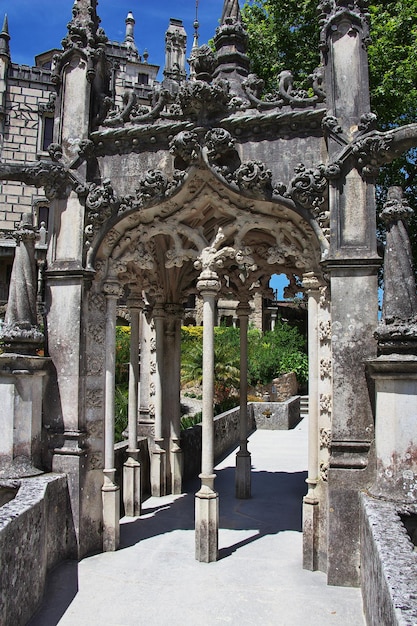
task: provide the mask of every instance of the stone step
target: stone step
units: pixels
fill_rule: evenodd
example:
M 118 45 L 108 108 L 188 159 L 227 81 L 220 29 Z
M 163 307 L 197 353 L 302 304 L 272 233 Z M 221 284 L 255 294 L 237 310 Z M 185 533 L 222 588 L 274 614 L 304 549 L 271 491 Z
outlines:
M 309 400 L 308 396 L 301 396 L 300 399 L 300 415 L 303 416 L 303 417 L 308 415 Z

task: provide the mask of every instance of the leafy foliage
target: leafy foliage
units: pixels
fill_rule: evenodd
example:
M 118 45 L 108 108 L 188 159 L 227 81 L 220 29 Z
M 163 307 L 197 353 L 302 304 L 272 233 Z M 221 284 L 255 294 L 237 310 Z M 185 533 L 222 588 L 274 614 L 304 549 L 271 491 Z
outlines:
M 308 371 L 308 361 L 305 349 L 305 340 L 297 328 L 278 320 L 273 331 L 262 333 L 256 329 L 250 329 L 248 335 L 248 381 L 250 385 L 266 384 L 270 382 L 278 375 L 292 371 L 296 373 L 299 382 L 307 381 Z M 239 329 L 218 327 L 215 331 L 215 402 L 222 405 L 222 409 L 226 410 L 226 402 L 229 397 L 237 394 L 240 377 L 240 338 Z M 182 361 L 182 385 L 190 384 L 197 385 L 201 384 L 203 373 L 202 355 L 203 357 L 202 338 L 195 336 L 191 338 L 187 328 L 183 328 Z
M 116 385 L 128 385 L 130 353 L 130 326 L 116 326 L 116 350 L 115 373 Z
M 305 350 L 305 340 L 296 328 L 278 319 L 274 331 L 251 333 L 248 348 L 248 367 L 249 383 L 254 386 L 258 384 L 267 384 L 280 374 L 296 372 L 298 382 L 306 382 L 308 374 L 308 359 Z
M 273 91 L 277 86 L 277 77 L 281 71 L 291 69 L 300 87 L 306 87 L 307 78 L 319 64 L 319 34 L 316 17 L 317 0 L 252 0 L 245 3 L 242 12 L 242 17 L 249 35 L 249 48 L 248 53 L 251 60 L 252 71 L 265 81 L 266 91 Z
M 417 13 L 415 0 L 381 0 L 376 2 L 371 0 L 369 7 L 371 18 L 371 42 L 368 48 L 370 77 L 371 110 L 377 114 L 380 129 L 384 130 L 416 121 L 417 115 Z M 249 54 L 252 64 L 252 71 L 265 81 L 266 91 L 272 91 L 276 86 L 278 73 L 285 69 L 291 70 L 297 80 L 301 80 L 300 87 L 306 86 L 303 82 L 320 62 L 318 45 L 319 27 L 316 11 L 318 0 L 246 0 L 242 14 L 249 37 Z M 382 208 L 389 186 L 400 185 L 404 190 L 406 199 L 414 210 L 414 217 L 409 226 L 410 235 L 416 268 L 417 268 L 417 183 L 416 177 L 417 150 L 412 149 L 388 166 L 382 167 L 378 181 L 376 197 L 378 210 Z

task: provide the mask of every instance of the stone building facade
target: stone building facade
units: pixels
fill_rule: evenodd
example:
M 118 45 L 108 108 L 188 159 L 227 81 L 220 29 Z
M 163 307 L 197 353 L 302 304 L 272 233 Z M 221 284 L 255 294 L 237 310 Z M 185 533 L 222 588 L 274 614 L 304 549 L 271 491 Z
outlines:
M 241 498 L 251 497 L 250 456 L 247 439 L 247 331 L 253 299 L 268 296 L 271 273 L 301 278 L 308 303 L 309 379 L 309 442 L 308 491 L 303 501 L 304 568 L 326 571 L 329 584 L 359 585 L 361 572 L 362 493 L 373 492 L 382 498 L 393 497 L 410 507 L 417 479 L 415 435 L 410 406 L 415 406 L 415 285 L 398 277 L 410 274 L 405 254 L 398 255 L 398 273 L 386 295 L 393 303 L 410 302 L 407 310 L 386 305 L 383 326 L 377 333 L 377 274 L 382 260 L 377 252 L 374 183 L 378 168 L 417 143 L 416 125 L 378 133 L 370 108 L 366 44 L 369 36 L 367 1 L 318 1 L 322 62 L 311 78 L 311 93 L 298 90 L 289 71 L 280 74 L 278 91 L 264 98 L 262 81 L 250 72 L 246 37 L 237 0 L 226 0 L 212 51 L 208 46 L 192 47 L 190 78 L 185 78 L 183 26 L 172 20 L 167 35 L 167 63 L 162 84 L 132 81 L 149 68 L 135 52 L 132 17 L 128 18 L 125 44 L 109 44 L 99 24 L 96 0 L 76 0 L 63 49 L 53 55 L 51 69 L 27 70 L 26 88 L 15 94 L 37 122 L 36 135 L 19 107 L 13 109 L 9 95 L 13 84 L 3 75 L 3 156 L 0 169 L 4 197 L 19 217 L 23 207 L 31 212 L 48 200 L 48 236 L 43 281 L 46 356 L 35 356 L 42 335 L 33 316 L 34 290 L 12 289 L 2 336 L 7 354 L 0 362 L 0 380 L 7 381 L 9 398 L 25 385 L 31 388 L 33 411 L 40 413 L 41 373 L 46 378 L 41 425 L 27 435 L 23 466 L 41 464 L 42 469 L 65 473 L 69 477 L 71 510 L 79 557 L 94 549 L 116 550 L 119 543 L 120 490 L 115 477 L 114 446 L 115 326 L 119 299 L 126 298 L 131 320 L 128 457 L 123 478 L 125 509 L 132 516 L 140 513 L 140 467 L 137 443 L 140 428 L 151 434 L 151 486 L 153 495 L 182 492 L 182 453 L 180 445 L 180 326 L 185 303 L 192 295 L 200 297 L 203 326 L 203 400 L 201 486 L 196 495 L 196 558 L 205 562 L 218 559 L 218 495 L 215 489 L 213 442 L 214 327 L 218 300 L 235 301 L 241 332 L 240 444 L 236 459 L 236 494 Z M 32 272 L 36 248 L 33 227 L 23 221 L 16 232 L 20 247 L 13 267 L 12 286 Z M 403 221 L 407 212 L 399 193 L 394 193 L 386 212 L 392 221 L 393 246 L 405 251 Z M 54 116 L 53 142 L 48 148 L 49 159 L 37 159 L 45 114 Z M 387 406 L 407 411 L 407 430 L 386 438 L 386 429 L 395 432 Z M 15 445 L 11 436 L 0 455 L 3 472 L 16 471 Z M 18 71 L 9 63 L 7 26 L 2 27 L 0 57 L 9 77 Z M 11 432 L 22 408 L 17 400 L 4 429 Z M 27 140 L 31 149 L 22 155 L 11 147 Z M 126 82 L 118 72 L 123 68 L 136 68 Z M 16 141 L 7 129 L 15 111 Z M 29 77 L 44 75 L 42 91 Z M 406 297 L 395 292 L 397 284 L 407 284 Z M 397 486 L 407 478 L 407 494 Z M 141 342 L 141 372 L 138 367 L 139 338 Z M 151 95 L 147 103 L 142 100 L 143 89 Z M 390 404 L 380 400 L 386 392 Z

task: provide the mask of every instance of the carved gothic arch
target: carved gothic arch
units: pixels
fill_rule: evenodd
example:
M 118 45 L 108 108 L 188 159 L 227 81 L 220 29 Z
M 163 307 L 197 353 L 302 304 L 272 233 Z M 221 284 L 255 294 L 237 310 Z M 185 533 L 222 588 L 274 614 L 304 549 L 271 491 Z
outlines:
M 271 273 L 282 273 L 300 276 L 309 270 L 322 277 L 320 262 L 327 255 L 328 243 L 312 212 L 283 196 L 267 199 L 244 193 L 235 189 L 203 162 L 190 167 L 180 187 L 170 197 L 157 200 L 145 208 L 141 207 L 118 214 L 104 224 L 89 252 L 89 262 L 96 271 L 99 282 L 110 279 L 128 285 L 141 284 L 146 289 L 168 302 L 184 300 L 195 287 L 199 272 L 196 265 L 204 249 L 211 246 L 221 232 L 221 248 L 234 250 L 234 254 L 226 258 L 221 272 L 225 292 L 237 293 L 255 286 L 265 292 Z

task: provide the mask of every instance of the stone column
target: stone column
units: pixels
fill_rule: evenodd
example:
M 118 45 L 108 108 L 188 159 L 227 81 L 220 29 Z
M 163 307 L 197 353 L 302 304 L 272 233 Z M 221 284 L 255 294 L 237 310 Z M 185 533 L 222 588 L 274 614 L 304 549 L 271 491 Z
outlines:
M 318 395 L 319 363 L 318 314 L 320 291 L 320 284 L 313 272 L 303 275 L 303 285 L 308 294 L 308 345 L 309 367 L 309 403 L 308 426 L 308 477 L 306 481 L 308 485 L 308 492 L 303 501 L 303 568 L 313 571 L 317 570 L 318 552 L 319 501 L 315 492 L 318 480 L 319 469 L 318 464 L 319 442 L 319 399 Z
M 182 451 L 180 447 L 181 423 L 180 398 L 180 378 L 181 356 L 181 321 L 184 310 L 182 306 L 173 304 L 175 305 L 166 305 L 165 309 L 167 316 L 166 347 L 167 347 L 166 358 L 169 363 L 166 374 L 167 383 L 165 395 L 167 410 L 169 410 L 170 424 L 170 475 L 171 491 L 174 495 L 182 493 L 183 459 Z
M 104 450 L 104 483 L 102 489 L 103 511 L 103 551 L 113 551 L 118 548 L 120 536 L 120 491 L 115 482 L 114 451 L 114 424 L 115 402 L 115 359 L 116 337 L 116 318 L 117 302 L 120 295 L 120 285 L 116 282 L 108 282 L 103 286 L 106 297 L 106 351 L 105 374 L 105 417 Z
M 139 396 L 139 435 L 146 436 L 153 435 L 154 419 L 151 419 L 149 410 L 150 400 L 151 377 L 152 343 L 151 329 L 146 310 L 141 313 L 140 334 L 140 373 Z
M 165 314 L 162 306 L 156 305 L 153 313 L 153 317 L 155 325 L 156 341 L 156 364 L 155 387 L 155 432 L 154 445 L 151 458 L 151 492 L 153 496 L 160 497 L 166 495 L 166 452 L 164 448 L 163 425 L 163 386 L 164 370 L 163 366 L 164 362 L 164 342 Z
M 139 349 L 140 319 L 142 308 L 142 301 L 137 297 L 131 296 L 127 301 L 131 322 L 129 377 L 128 424 L 129 440 L 129 446 L 127 451 L 128 457 L 124 465 L 123 484 L 123 491 L 125 514 L 132 517 L 141 515 L 141 469 L 139 461 L 138 436 L 137 432 L 138 408 L 139 361 Z
M 247 374 L 248 370 L 247 359 L 247 352 L 248 344 L 247 339 L 248 321 L 251 310 L 247 301 L 241 301 L 237 308 L 237 313 L 240 323 L 240 399 L 239 430 L 240 448 L 236 455 L 236 475 L 235 479 L 236 497 L 242 499 L 246 499 L 251 497 L 251 456 L 247 448 L 248 426 L 247 397 Z
M 204 278 L 204 271 L 197 284 L 198 289 L 203 299 L 203 395 L 202 418 L 202 467 L 200 476 L 201 486 L 195 497 L 196 551 L 196 559 L 201 562 L 212 562 L 218 560 L 219 498 L 214 489 L 214 428 L 213 421 L 214 413 L 213 408 L 214 386 L 214 325 L 216 297 L 220 287 L 220 283 L 214 272 L 210 272 L 210 278 Z

